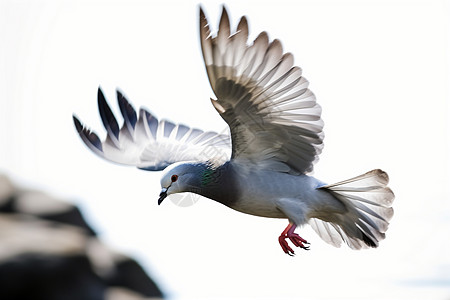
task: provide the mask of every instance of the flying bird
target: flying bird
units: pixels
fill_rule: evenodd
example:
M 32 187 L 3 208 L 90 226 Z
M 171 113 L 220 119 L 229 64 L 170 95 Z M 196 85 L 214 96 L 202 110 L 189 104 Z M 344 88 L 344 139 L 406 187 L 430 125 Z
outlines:
M 121 92 L 117 91 L 118 105 L 124 121 L 120 126 L 107 103 L 100 87 L 98 91 L 98 109 L 108 136 L 103 141 L 73 115 L 75 126 L 82 140 L 95 154 L 109 161 L 150 171 L 163 171 L 158 205 L 170 194 L 189 192 L 195 193 L 218 202 L 239 212 L 262 217 L 287 219 L 289 223 L 278 238 L 282 250 L 289 255 L 295 254 L 288 241 L 297 247 L 308 250 L 310 244 L 295 232 L 296 227 L 309 224 L 323 240 L 339 248 L 343 240 L 352 249 L 377 247 L 383 239 L 393 212 L 392 204 L 395 196 L 388 185 L 388 175 L 383 171 L 376 169 L 359 176 L 333 184 L 327 184 L 315 178 L 310 174 L 323 146 L 323 122 L 321 118 L 321 109 L 300 68 L 294 65 L 293 54 L 284 52 L 280 41 L 276 39 L 270 41 L 267 32 L 260 33 L 252 44 L 248 42 L 248 23 L 245 16 L 240 19 L 236 29 L 232 30 L 227 11 L 224 6 L 217 33 L 213 33 L 201 7 L 199 17 L 201 47 L 206 70 L 215 98 L 211 98 L 212 105 L 229 126 L 229 132 L 224 134 L 192 128 L 165 120 L 159 120 L 146 109 L 141 108 L 138 114 Z

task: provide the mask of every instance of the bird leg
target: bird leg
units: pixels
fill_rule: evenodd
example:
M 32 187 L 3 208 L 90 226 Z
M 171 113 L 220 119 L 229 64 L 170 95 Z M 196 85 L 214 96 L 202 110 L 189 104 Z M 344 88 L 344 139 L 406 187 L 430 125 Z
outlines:
M 286 240 L 288 238 L 295 245 L 293 246 L 299 247 L 306 250 L 309 250 L 309 246 L 305 246 L 304 244 L 309 244 L 305 239 L 301 238 L 298 234 L 294 233 L 295 229 L 296 229 L 296 225 L 292 223 L 289 223 L 289 224 L 281 234 L 279 237 L 279 242 L 284 252 L 291 256 L 295 254 L 291 247 L 288 244 Z

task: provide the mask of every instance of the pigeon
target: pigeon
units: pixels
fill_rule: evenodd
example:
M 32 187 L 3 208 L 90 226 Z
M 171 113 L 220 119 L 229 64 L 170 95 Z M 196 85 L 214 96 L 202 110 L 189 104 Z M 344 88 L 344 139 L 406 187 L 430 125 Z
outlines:
M 209 81 L 216 98 L 210 99 L 214 108 L 228 125 L 229 131 L 222 133 L 202 130 L 164 120 L 159 120 L 147 110 L 141 107 L 138 114 L 121 91 L 117 90 L 117 100 L 124 123 L 120 126 L 106 100 L 101 88 L 98 89 L 98 107 L 107 135 L 103 141 L 73 114 L 74 125 L 82 140 L 92 152 L 105 159 L 119 164 L 132 166 L 149 171 L 163 171 L 158 206 L 169 195 L 188 192 L 195 193 L 220 203 L 239 212 L 262 217 L 288 219 L 288 224 L 277 240 L 285 253 L 292 256 L 295 252 L 288 242 L 302 249 L 309 250 L 309 243 L 294 231 L 297 227 L 309 224 L 325 242 L 338 247 L 344 242 L 352 249 L 375 248 L 385 236 L 393 211 L 394 192 L 387 186 L 389 179 L 386 172 L 376 169 L 359 176 L 333 184 L 327 184 L 313 177 L 311 171 L 323 148 L 323 122 L 321 118 L 321 107 L 316 101 L 315 95 L 308 89 L 309 82 L 302 75 L 302 69 L 294 64 L 293 54 L 284 52 L 280 41 L 276 39 L 270 41 L 267 32 L 261 32 L 251 44 L 248 40 L 249 32 L 247 18 L 243 15 L 235 30 L 231 28 L 227 9 L 223 7 L 217 33 L 212 32 L 204 11 L 199 7 L 200 40 L 203 57 Z

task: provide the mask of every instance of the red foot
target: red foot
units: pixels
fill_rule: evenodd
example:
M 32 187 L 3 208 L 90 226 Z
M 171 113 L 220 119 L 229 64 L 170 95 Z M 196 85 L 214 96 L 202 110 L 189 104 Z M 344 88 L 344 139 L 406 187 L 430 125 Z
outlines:
M 309 250 L 309 246 L 305 246 L 304 244 L 309 244 L 305 239 L 301 238 L 298 234 L 294 233 L 295 228 L 296 230 L 296 225 L 290 223 L 285 229 L 282 233 L 279 238 L 279 242 L 281 246 L 281 247 L 285 253 L 291 256 L 293 256 L 295 253 L 292 249 L 288 244 L 286 240 L 288 238 L 295 245 L 293 246 L 299 247 L 305 250 Z

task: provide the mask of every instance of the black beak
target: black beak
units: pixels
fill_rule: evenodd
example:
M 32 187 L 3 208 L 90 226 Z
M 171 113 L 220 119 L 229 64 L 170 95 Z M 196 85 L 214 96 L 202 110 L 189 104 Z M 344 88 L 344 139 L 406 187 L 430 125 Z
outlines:
M 158 204 L 159 206 L 168 195 L 167 194 L 167 189 L 165 188 L 163 188 L 159 196 L 160 196 L 158 200 Z

